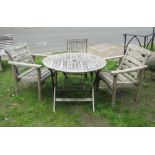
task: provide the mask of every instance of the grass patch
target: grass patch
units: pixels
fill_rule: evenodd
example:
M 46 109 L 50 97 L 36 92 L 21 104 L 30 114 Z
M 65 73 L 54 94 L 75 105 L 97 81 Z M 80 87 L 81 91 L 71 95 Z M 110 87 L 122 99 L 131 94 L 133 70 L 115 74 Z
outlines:
M 148 49 L 152 51 L 153 52 L 155 52 L 155 44 L 153 44 L 153 49 L 151 49 L 151 45 L 149 45 Z
M 52 108 L 52 103 L 53 99 L 51 93 L 51 79 L 49 78 L 46 82 L 43 88 L 43 101 L 38 103 L 37 96 L 37 85 L 32 85 L 21 89 L 20 96 L 16 96 L 14 91 L 14 87 L 11 72 L 11 67 L 7 63 L 3 61 L 3 67 L 4 71 L 0 73 L 0 126 L 58 126 L 62 127 L 83 126 L 155 126 L 155 98 L 154 94 L 155 90 L 154 81 L 147 81 L 147 85 L 143 85 L 143 88 L 141 94 L 141 99 L 139 103 L 135 103 L 134 100 L 136 89 L 126 89 L 118 91 L 117 100 L 117 105 L 112 108 L 110 104 L 111 102 L 111 96 L 108 92 L 106 86 L 105 88 L 95 92 L 95 101 L 96 111 L 94 114 L 92 111 L 92 107 L 90 103 L 64 103 L 64 102 L 56 104 L 56 113 L 53 113 Z M 109 61 L 107 65 L 103 70 L 114 70 L 119 64 L 115 61 Z M 64 82 L 64 78 L 63 74 L 59 74 L 58 84 L 63 88 Z M 81 97 L 86 94 L 82 92 L 78 92 L 78 95 L 73 92 L 68 94 L 72 96 L 79 95 L 77 96 Z M 41 59 L 37 58 L 37 63 L 41 63 Z M 87 82 L 88 86 L 90 83 L 90 77 Z M 63 95 L 61 92 L 57 95 Z M 65 93 L 64 96 L 69 95 Z

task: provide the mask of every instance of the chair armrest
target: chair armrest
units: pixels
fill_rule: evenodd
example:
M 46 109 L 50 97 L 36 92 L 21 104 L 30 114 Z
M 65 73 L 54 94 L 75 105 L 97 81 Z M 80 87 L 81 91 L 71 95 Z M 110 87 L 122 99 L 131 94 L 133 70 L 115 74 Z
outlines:
M 121 70 L 112 71 L 110 72 L 114 75 L 126 73 L 136 71 L 143 70 L 147 68 L 149 66 L 145 65 L 143 66 L 134 67 L 130 68 Z
M 33 64 L 32 64 L 20 62 L 8 61 L 8 65 L 9 64 L 16 66 L 21 66 L 30 67 L 41 68 L 42 66 L 43 65 Z
M 107 57 L 103 59 L 107 60 L 112 59 L 116 59 L 123 58 L 125 56 L 123 55 L 119 55 L 119 56 Z
M 35 57 L 36 56 L 42 57 L 46 57 L 50 55 L 46 54 L 39 54 L 31 53 L 31 55 Z

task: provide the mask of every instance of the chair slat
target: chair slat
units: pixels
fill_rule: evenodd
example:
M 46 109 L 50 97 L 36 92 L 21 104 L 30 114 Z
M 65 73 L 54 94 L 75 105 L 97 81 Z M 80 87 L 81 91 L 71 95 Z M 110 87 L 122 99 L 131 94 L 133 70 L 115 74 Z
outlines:
M 19 62 L 23 62 L 27 63 L 34 64 L 34 61 L 31 55 L 29 50 L 26 45 L 24 45 L 26 46 L 22 45 L 18 47 L 16 47 L 14 46 L 13 48 L 7 51 L 9 58 L 13 61 Z M 30 68 L 29 67 L 17 66 L 16 67 L 17 73 L 20 74 L 26 70 Z
M 75 53 L 73 52 L 86 53 L 87 51 L 87 39 L 68 39 L 67 42 L 67 52 L 72 52 Z

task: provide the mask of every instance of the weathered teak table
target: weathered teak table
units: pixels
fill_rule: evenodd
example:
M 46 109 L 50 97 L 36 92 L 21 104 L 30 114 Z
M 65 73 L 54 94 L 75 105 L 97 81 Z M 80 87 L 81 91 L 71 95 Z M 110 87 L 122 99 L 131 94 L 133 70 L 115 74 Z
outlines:
M 51 70 L 54 70 L 58 72 L 61 72 L 75 74 L 88 73 L 92 73 L 101 70 L 106 64 L 106 62 L 102 57 L 91 54 L 85 53 L 63 53 L 59 54 L 51 55 L 43 59 L 43 64 Z M 95 111 L 94 100 L 94 81 L 92 84 L 92 97 L 90 98 L 56 98 L 56 90 L 57 82 L 54 82 L 54 90 L 53 109 L 54 113 L 55 111 L 55 102 L 70 101 L 83 101 L 88 102 L 86 101 L 92 102 L 93 112 Z M 54 76 L 55 80 L 53 81 L 57 81 L 57 76 Z

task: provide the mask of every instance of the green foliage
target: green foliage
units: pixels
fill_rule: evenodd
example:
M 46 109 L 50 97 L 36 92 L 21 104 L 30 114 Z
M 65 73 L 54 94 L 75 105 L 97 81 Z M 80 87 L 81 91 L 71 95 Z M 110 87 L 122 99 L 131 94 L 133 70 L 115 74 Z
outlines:
M 153 46 L 153 49 L 151 49 L 151 45 L 149 48 L 151 50 L 154 52 L 155 52 L 155 43 Z
M 104 68 L 103 70 L 105 71 L 114 70 L 119 66 L 119 62 L 116 60 L 108 60 L 107 64 Z

